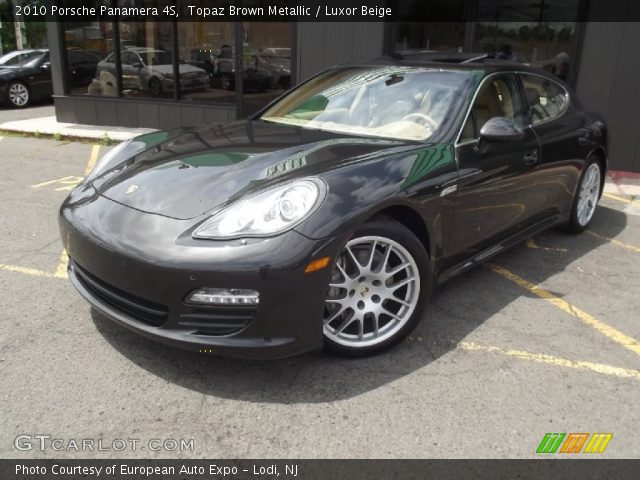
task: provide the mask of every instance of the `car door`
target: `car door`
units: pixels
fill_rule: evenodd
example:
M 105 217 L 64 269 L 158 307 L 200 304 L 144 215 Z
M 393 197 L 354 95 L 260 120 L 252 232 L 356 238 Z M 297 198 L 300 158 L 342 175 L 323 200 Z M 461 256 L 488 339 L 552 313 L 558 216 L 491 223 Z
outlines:
M 141 63 L 138 55 L 132 52 L 124 52 L 122 55 L 122 80 L 123 88 L 128 90 L 133 89 L 140 89 L 140 84 L 139 78 L 140 74 L 140 67 Z
M 475 255 L 529 225 L 535 221 L 535 212 L 531 207 L 531 200 L 536 181 L 535 168 L 539 158 L 539 145 L 536 135 L 531 127 L 527 126 L 524 100 L 515 73 L 498 73 L 486 77 L 478 89 L 456 146 L 456 157 L 458 164 L 458 178 L 456 184 L 443 192 L 453 195 L 453 220 L 446 244 L 447 254 L 453 264 Z M 506 117 L 523 130 L 524 137 L 518 141 L 480 143 L 480 130 L 487 121 L 495 117 Z
M 546 76 L 529 73 L 519 73 L 528 106 L 529 122 L 539 138 L 541 146 L 541 158 L 537 167 L 538 175 L 538 184 L 534 194 L 534 199 L 541 216 L 549 216 L 570 210 L 573 200 L 573 193 L 576 187 L 585 157 L 594 145 L 589 136 L 592 132 L 585 127 L 585 116 L 572 105 L 569 93 L 565 87 Z
M 27 80 L 30 86 L 34 98 L 42 98 L 51 96 L 53 92 L 51 71 L 51 67 L 49 58 L 49 54 L 47 51 L 38 62 L 34 63 L 32 67 L 29 68 Z

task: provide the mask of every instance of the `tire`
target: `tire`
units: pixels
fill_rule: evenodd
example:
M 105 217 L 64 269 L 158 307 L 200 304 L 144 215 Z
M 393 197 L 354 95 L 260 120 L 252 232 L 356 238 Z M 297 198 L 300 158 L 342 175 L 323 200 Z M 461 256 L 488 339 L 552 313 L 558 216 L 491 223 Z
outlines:
M 29 87 L 26 83 L 19 81 L 14 81 L 9 84 L 7 88 L 6 99 L 7 103 L 12 106 L 16 108 L 24 108 L 30 105 L 32 99 Z
M 584 231 L 588 227 L 591 222 L 601 194 L 603 172 L 600 164 L 596 156 L 591 156 L 587 159 L 585 167 L 582 173 L 575 193 L 569 221 L 565 224 L 565 231 L 572 234 L 578 234 Z
M 326 299 L 323 323 L 324 346 L 327 351 L 344 356 L 358 357 L 379 353 L 390 348 L 402 340 L 416 327 L 423 315 L 431 293 L 431 264 L 424 247 L 415 235 L 404 225 L 388 217 L 378 216 L 366 223 L 353 234 L 334 264 Z M 399 285 L 393 290 L 389 290 L 389 285 Z
M 160 97 L 163 93 L 163 89 L 161 81 L 157 78 L 154 77 L 149 80 L 149 89 L 152 96 L 156 97 Z

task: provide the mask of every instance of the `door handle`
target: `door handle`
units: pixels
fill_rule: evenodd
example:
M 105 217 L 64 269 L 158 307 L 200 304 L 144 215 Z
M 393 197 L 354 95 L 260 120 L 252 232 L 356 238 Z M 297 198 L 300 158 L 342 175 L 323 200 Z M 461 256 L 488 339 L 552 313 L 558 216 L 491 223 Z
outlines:
M 531 151 L 524 154 L 523 159 L 526 165 L 532 165 L 538 162 L 539 156 L 537 148 L 536 150 Z

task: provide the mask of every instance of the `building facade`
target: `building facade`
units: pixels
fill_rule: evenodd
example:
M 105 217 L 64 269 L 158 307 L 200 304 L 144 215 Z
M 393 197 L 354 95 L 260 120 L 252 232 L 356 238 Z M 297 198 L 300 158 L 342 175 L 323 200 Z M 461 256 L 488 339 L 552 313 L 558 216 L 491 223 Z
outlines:
M 290 87 L 330 66 L 350 62 L 363 62 L 383 56 L 407 51 L 489 53 L 496 57 L 532 64 L 555 74 L 573 86 L 586 107 L 604 113 L 609 125 L 611 169 L 640 171 L 640 123 L 636 118 L 640 105 L 640 22 L 596 22 L 603 4 L 583 0 L 540 0 L 537 4 L 527 0 L 453 0 L 446 5 L 465 13 L 464 18 L 476 18 L 473 22 L 331 23 L 325 22 L 191 22 L 109 21 L 100 18 L 84 23 L 48 23 L 48 33 L 51 56 L 56 114 L 60 122 L 136 127 L 167 128 L 241 118 L 263 107 Z M 630 9 L 637 0 L 627 0 Z

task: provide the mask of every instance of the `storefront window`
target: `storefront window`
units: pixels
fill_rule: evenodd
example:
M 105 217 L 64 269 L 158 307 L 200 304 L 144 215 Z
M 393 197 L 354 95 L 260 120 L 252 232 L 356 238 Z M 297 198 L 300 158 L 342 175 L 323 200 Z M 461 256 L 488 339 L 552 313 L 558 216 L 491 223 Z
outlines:
M 213 22 L 209 23 L 201 22 L 178 22 L 180 93 L 180 100 L 200 102 L 235 103 L 234 23 Z
M 98 16 L 93 22 L 83 23 L 74 22 L 66 23 L 64 27 L 68 73 L 68 91 L 73 94 L 80 95 L 117 96 L 117 85 L 115 76 L 111 75 L 100 76 L 99 72 L 102 63 L 114 53 L 114 34 L 111 22 L 108 22 Z M 65 1 L 65 6 L 77 6 L 83 2 Z
M 426 51 L 463 51 L 465 31 L 465 22 L 406 22 L 396 24 L 395 52 Z
M 145 21 L 145 22 L 119 22 L 121 53 L 122 96 L 129 97 L 174 98 L 175 92 L 173 34 L 172 23 L 162 22 Z M 104 69 L 115 76 L 114 64 L 111 59 L 104 65 Z
M 533 65 L 554 74 L 564 81 L 568 80 L 572 61 L 571 55 L 575 39 L 575 27 L 579 0 L 545 1 L 532 2 L 528 0 L 484 0 L 480 2 L 479 18 L 494 20 L 480 22 L 476 25 L 474 42 L 475 50 L 503 59 L 516 61 Z
M 242 76 L 243 86 L 243 114 L 247 115 L 258 110 L 273 100 L 291 86 L 291 62 L 293 35 L 291 23 L 277 22 L 244 22 L 243 27 Z

